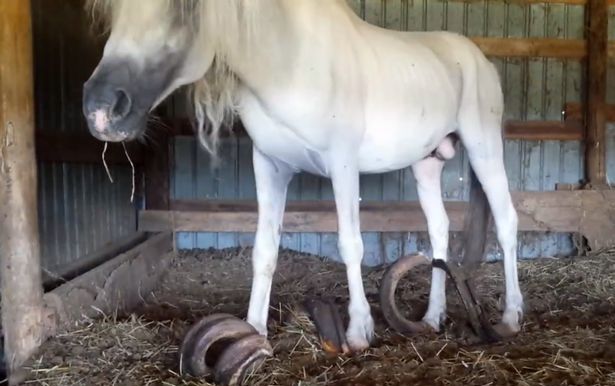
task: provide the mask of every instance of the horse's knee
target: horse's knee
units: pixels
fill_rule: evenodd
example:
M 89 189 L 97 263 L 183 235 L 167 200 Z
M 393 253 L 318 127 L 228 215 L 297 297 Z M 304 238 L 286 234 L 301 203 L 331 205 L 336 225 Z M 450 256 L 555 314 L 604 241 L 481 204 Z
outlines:
M 338 247 L 340 254 L 342 258 L 346 264 L 360 262 L 363 256 L 364 248 L 362 239 L 360 235 L 348 234 L 344 235 L 340 234 L 338 241 Z
M 264 276 L 269 278 L 273 276 L 277 265 L 277 245 L 273 242 L 257 242 L 255 245 L 252 256 L 252 265 L 254 276 Z

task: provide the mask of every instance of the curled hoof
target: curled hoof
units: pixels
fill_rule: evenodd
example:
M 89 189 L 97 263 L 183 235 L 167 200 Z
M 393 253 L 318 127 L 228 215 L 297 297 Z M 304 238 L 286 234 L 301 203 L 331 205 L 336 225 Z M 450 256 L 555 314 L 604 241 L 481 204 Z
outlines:
M 217 383 L 225 385 L 240 385 L 244 378 L 247 370 L 253 368 L 267 356 L 271 356 L 273 352 L 265 337 L 260 336 L 250 324 L 229 314 L 216 314 L 203 318 L 192 326 L 186 334 L 181 344 L 179 356 L 179 369 L 182 376 L 187 374 L 197 377 L 205 377 L 213 375 Z
M 481 342 L 492 343 L 498 342 L 506 338 L 514 336 L 517 332 L 507 324 L 501 323 L 494 326 L 489 321 L 474 291 L 474 287 L 471 280 L 471 272 L 468 272 L 461 267 L 454 265 L 450 265 L 443 261 L 435 259 L 433 265 L 444 270 L 448 275 L 454 284 L 461 299 L 468 316 L 470 324 L 474 332 L 479 338 Z
M 349 345 L 346 339 L 344 326 L 337 307 L 332 301 L 326 301 L 311 298 L 306 300 L 304 305 L 314 323 L 319 334 L 322 348 L 326 353 L 337 355 L 350 353 Z
M 246 376 L 259 367 L 267 357 L 273 356 L 273 350 L 266 338 L 261 335 L 250 335 L 239 340 L 231 344 L 223 353 L 218 360 L 215 366 L 215 378 L 218 383 L 231 386 L 242 384 Z
M 383 315 L 389 326 L 398 332 L 404 334 L 410 334 L 430 332 L 434 331 L 432 327 L 427 323 L 423 321 L 410 321 L 403 316 L 397 307 L 395 300 L 395 293 L 399 280 L 408 272 L 414 268 L 421 265 L 430 263 L 427 257 L 422 255 L 408 255 L 401 258 L 392 265 L 386 272 L 383 278 L 380 288 L 380 304 Z

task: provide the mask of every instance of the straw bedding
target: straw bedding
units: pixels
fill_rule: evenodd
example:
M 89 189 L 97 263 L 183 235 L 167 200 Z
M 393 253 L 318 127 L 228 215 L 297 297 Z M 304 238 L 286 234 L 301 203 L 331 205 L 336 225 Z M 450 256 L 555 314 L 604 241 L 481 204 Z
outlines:
M 384 269 L 365 270 L 364 274 L 366 291 L 376 323 L 376 340 L 367 352 L 350 357 L 331 357 L 322 352 L 313 326 L 300 306 L 306 295 L 335 297 L 344 313 L 348 298 L 344 266 L 317 258 L 282 250 L 274 283 L 269 334 L 276 355 L 249 377 L 249 384 L 258 385 L 563 385 L 615 385 L 615 250 L 589 257 L 521 261 L 520 279 L 526 302 L 526 314 L 522 333 L 512 340 L 492 345 L 477 345 L 465 324 L 465 315 L 452 287 L 448 287 L 448 319 L 443 333 L 423 336 L 403 337 L 387 329 L 378 308 L 378 285 Z M 202 380 L 180 378 L 177 373 L 177 346 L 186 328 L 199 317 L 221 311 L 245 317 L 249 297 L 251 270 L 248 248 L 220 251 L 199 251 L 179 254 L 158 289 L 146 299 L 148 303 L 131 315 L 102 315 L 94 320 L 85 320 L 68 333 L 48 341 L 30 366 L 32 373 L 28 383 L 46 385 L 209 385 Z M 417 319 L 426 307 L 429 278 L 428 266 L 403 278 L 397 293 L 399 307 Z M 503 301 L 503 277 L 501 264 L 483 264 L 479 290 L 494 321 L 499 317 Z

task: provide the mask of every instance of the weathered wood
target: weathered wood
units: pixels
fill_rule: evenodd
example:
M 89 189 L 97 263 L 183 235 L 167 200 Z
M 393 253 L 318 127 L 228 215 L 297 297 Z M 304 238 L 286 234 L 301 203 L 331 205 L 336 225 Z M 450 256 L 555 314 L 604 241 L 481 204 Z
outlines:
M 586 136 L 585 169 L 587 182 L 594 186 L 604 185 L 606 181 L 606 94 L 608 50 L 608 7 L 607 0 L 589 0 L 587 16 L 588 20 L 587 36 L 588 46 L 587 81 L 587 108 L 585 115 L 587 131 Z
M 479 47 L 485 55 L 495 57 L 548 57 L 564 59 L 581 59 L 587 55 L 587 50 L 586 41 L 582 39 L 533 38 L 506 38 L 484 37 L 470 37 Z
M 104 142 L 98 140 L 92 136 L 86 133 L 77 135 L 75 134 L 36 132 L 36 155 L 38 161 L 49 162 L 80 163 L 98 163 L 102 164 L 102 154 L 104 146 Z M 129 163 L 123 148 L 121 144 L 115 143 L 109 143 L 107 151 L 105 154 L 105 159 L 108 164 L 115 164 L 128 165 Z M 127 150 L 134 164 L 139 165 L 143 163 L 144 159 L 144 147 L 140 144 L 135 142 L 127 143 Z
M 584 136 L 584 130 L 582 121 L 519 121 L 513 120 L 504 122 L 505 139 L 536 140 L 583 140 Z
M 2 288 L 2 325 L 4 333 L 5 352 L 12 385 L 17 383 L 16 375 L 20 366 L 33 354 L 46 337 L 46 313 L 43 305 L 41 275 L 39 237 L 37 214 L 37 172 L 34 146 L 32 40 L 30 2 L 21 0 L 1 0 L 0 5 L 0 257 L 0 280 Z
M 158 231 L 251 232 L 255 231 L 257 222 L 256 203 L 251 201 L 214 203 L 212 208 L 207 202 L 174 201 L 171 206 L 185 210 L 159 211 L 141 211 L 139 218 L 139 230 Z M 367 231 L 420 231 L 425 229 L 425 221 L 418 202 L 376 202 L 370 203 L 362 202 L 361 207 L 361 214 L 362 230 Z M 317 202 L 288 202 L 284 219 L 284 232 L 337 232 L 337 224 L 334 202 L 330 201 L 319 201 Z M 448 203 L 447 208 L 452 227 L 460 229 L 463 224 L 463 213 L 465 203 Z M 228 208 L 236 204 L 237 208 Z
M 510 139 L 533 140 L 582 140 L 585 132 L 581 117 L 577 120 L 572 120 L 568 122 L 556 121 L 534 121 L 508 120 L 504 122 L 504 128 L 505 138 Z M 188 120 L 179 120 L 167 121 L 167 124 L 174 128 L 169 132 L 174 136 L 193 136 L 194 132 Z M 239 121 L 233 127 L 233 135 L 241 137 L 247 136 L 247 133 Z M 224 136 L 229 136 L 228 131 L 224 131 Z
M 586 108 L 580 103 L 575 102 L 571 102 L 565 104 L 563 111 L 563 116 L 566 121 L 582 122 L 584 118 L 583 114 Z M 615 122 L 615 104 L 609 104 L 605 106 L 605 118 L 608 123 Z
M 169 210 L 170 200 L 169 194 L 170 190 L 171 168 L 171 158 L 172 144 L 168 134 L 160 134 L 152 138 L 150 146 L 147 149 L 144 159 L 145 201 L 147 209 Z
M 70 263 L 62 266 L 52 272 L 48 270 L 43 273 L 43 283 L 45 291 L 50 291 L 86 272 L 114 258 L 118 255 L 127 251 L 135 247 L 143 242 L 147 239 L 147 235 L 143 233 L 135 232 L 99 249 L 88 255 L 81 257 Z
M 582 233 L 589 241 L 593 249 L 615 245 L 615 191 L 552 191 L 550 192 L 513 192 L 514 201 L 519 213 L 519 227 L 521 231 L 561 232 Z M 246 201 L 226 201 L 222 202 L 194 201 L 174 201 L 171 205 L 172 211 L 141 211 L 139 218 L 139 227 L 141 231 L 235 232 L 254 232 L 257 224 L 256 202 Z M 362 202 L 360 215 L 362 232 L 415 232 L 427 230 L 426 221 L 418 202 Z M 337 224 L 335 208 L 333 201 L 291 202 L 287 204 L 284 220 L 284 231 L 292 233 L 301 232 L 337 232 Z M 462 202 L 447 202 L 446 207 L 450 220 L 450 231 L 462 231 L 465 216 L 466 204 Z
M 69 327 L 75 322 L 87 317 L 100 316 L 101 311 L 108 315 L 129 312 L 143 302 L 144 298 L 155 288 L 161 276 L 169 266 L 172 255 L 168 253 L 173 250 L 173 239 L 171 234 L 163 233 L 154 236 L 136 247 L 58 287 L 45 295 L 48 302 L 54 306 L 56 320 L 60 331 Z
M 503 2 L 517 4 L 556 4 L 577 5 L 583 5 L 587 4 L 588 0 L 500 0 L 500 2 Z M 448 0 L 453 2 L 472 3 L 476 2 L 478 0 Z M 608 0 L 608 3 L 610 6 L 615 5 L 615 0 Z

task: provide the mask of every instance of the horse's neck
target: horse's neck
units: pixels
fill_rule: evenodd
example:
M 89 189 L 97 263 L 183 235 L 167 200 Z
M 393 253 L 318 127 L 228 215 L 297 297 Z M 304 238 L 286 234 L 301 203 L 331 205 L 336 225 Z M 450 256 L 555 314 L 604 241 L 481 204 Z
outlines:
M 259 9 L 253 10 L 256 19 L 253 26 L 244 25 L 242 34 L 250 36 L 246 39 L 240 37 L 233 47 L 226 47 L 227 51 L 224 55 L 230 69 L 237 74 L 239 78 L 248 81 L 253 80 L 257 82 L 259 78 L 281 75 L 274 73 L 276 69 L 281 71 L 297 65 L 296 58 L 302 49 L 318 43 L 314 35 L 326 36 L 327 30 L 340 24 L 340 18 L 351 18 L 355 15 L 345 0 L 256 0 L 258 5 Z M 238 0 L 245 2 L 254 2 L 255 0 Z

